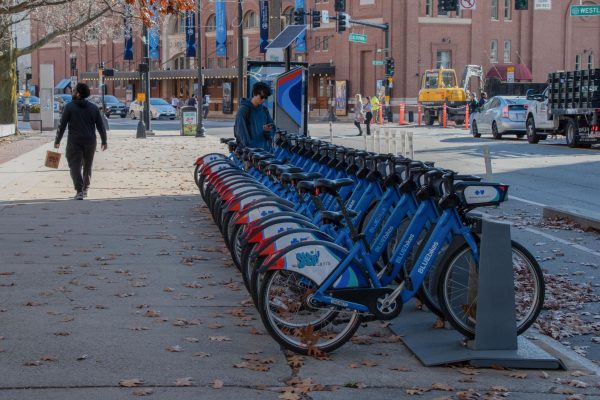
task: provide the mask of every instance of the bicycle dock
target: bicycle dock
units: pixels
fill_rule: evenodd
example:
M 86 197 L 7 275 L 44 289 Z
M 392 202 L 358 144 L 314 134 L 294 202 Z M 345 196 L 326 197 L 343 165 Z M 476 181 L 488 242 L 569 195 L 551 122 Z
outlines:
M 562 361 L 548 353 L 522 335 L 518 337 L 515 328 L 515 295 L 512 271 L 501 266 L 511 264 L 510 235 L 510 225 L 483 219 L 482 224 L 481 262 L 478 278 L 478 297 L 476 315 L 477 322 L 475 339 L 465 342 L 459 332 L 451 329 L 435 329 L 433 325 L 435 318 L 432 313 L 420 311 L 409 305 L 398 318 L 392 322 L 390 327 L 425 366 L 433 366 L 463 362 L 467 362 L 476 367 L 491 367 L 500 366 L 506 368 L 533 369 L 567 369 Z

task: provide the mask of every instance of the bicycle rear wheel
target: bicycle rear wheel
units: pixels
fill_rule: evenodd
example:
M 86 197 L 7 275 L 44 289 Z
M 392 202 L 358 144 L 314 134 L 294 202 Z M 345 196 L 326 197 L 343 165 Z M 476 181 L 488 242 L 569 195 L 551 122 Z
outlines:
M 271 336 L 281 345 L 287 349 L 300 354 L 312 354 L 320 352 L 331 352 L 342 346 L 354 335 L 360 324 L 360 317 L 357 312 L 339 309 L 332 306 L 315 307 L 309 304 L 308 299 L 317 287 L 316 283 L 296 272 L 283 270 L 275 270 L 267 272 L 261 289 L 258 308 L 264 325 Z
M 439 305 L 453 327 L 467 337 L 471 338 L 475 336 L 476 322 L 478 268 L 476 264 L 470 247 L 465 243 L 460 246 L 446 258 L 446 262 L 440 264 L 441 268 L 438 283 L 438 297 Z M 545 292 L 545 288 L 542 270 L 530 252 L 517 242 L 512 241 L 512 266 L 514 279 L 517 334 L 521 334 L 529 328 L 536 320 L 543 306 Z

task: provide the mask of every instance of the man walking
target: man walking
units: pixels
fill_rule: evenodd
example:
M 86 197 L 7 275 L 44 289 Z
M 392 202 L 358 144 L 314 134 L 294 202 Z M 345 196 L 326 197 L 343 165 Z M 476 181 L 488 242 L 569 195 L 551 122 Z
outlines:
M 101 138 L 101 151 L 107 150 L 107 133 L 98 107 L 87 99 L 90 95 L 89 87 L 83 83 L 78 83 L 75 88 L 72 101 L 65 106 L 54 143 L 54 148 L 58 149 L 67 125 L 69 131 L 67 140 L 66 155 L 76 194 L 74 198 L 80 200 L 87 196 L 91 180 L 92 167 L 96 146 L 96 135 L 95 130 L 97 129 Z
M 274 127 L 273 120 L 264 104 L 265 100 L 271 95 L 271 90 L 269 86 L 263 82 L 258 82 L 253 86 L 251 99 L 242 99 L 240 108 L 237 113 L 234 129 L 234 134 L 240 146 L 245 147 L 261 148 L 270 151 L 273 137 Z

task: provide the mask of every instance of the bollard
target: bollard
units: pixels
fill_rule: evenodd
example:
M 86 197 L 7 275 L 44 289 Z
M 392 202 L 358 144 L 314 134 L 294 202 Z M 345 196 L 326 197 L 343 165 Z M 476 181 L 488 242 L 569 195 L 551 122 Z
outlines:
M 394 132 L 393 139 L 394 155 L 398 155 L 398 145 L 397 141 L 399 132 L 397 131 L 399 130 L 395 130 Z
M 367 151 L 368 151 L 368 142 L 366 132 L 363 136 L 364 142 L 364 150 Z
M 418 114 L 418 126 L 421 126 L 422 122 L 422 107 L 420 104 L 417 106 Z
M 387 148 L 387 154 L 389 154 L 391 149 L 391 137 L 390 139 L 391 132 L 391 128 L 387 127 L 385 132 L 385 136 Z
M 400 103 L 400 112 L 399 121 L 399 125 L 404 125 L 405 121 L 404 122 L 405 112 L 405 103 Z
M 493 179 L 493 175 L 492 171 L 491 156 L 490 148 L 487 144 L 483 146 L 484 159 L 486 174 L 486 180 L 490 183 Z
M 379 123 L 380 125 L 383 124 L 383 111 L 382 106 L 380 106 L 378 114 L 379 116 Z
M 333 143 L 333 136 L 332 121 L 329 121 L 329 126 L 330 138 L 330 142 Z
M 408 147 L 408 154 L 410 159 L 414 159 L 413 139 L 413 132 L 409 132 L 407 133 Z
M 446 128 L 447 126 L 447 106 L 445 102 L 443 106 L 442 118 L 443 124 L 443 128 Z
M 469 106 L 467 105 L 465 112 L 465 126 L 464 128 L 468 130 L 469 128 Z
M 402 156 L 406 157 L 406 132 L 402 132 L 401 135 L 401 152 Z

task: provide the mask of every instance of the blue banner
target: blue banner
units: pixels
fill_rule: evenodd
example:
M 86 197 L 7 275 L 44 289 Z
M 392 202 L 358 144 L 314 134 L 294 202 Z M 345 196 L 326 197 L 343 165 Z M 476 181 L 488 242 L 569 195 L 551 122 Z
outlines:
M 148 30 L 149 56 L 150 60 L 159 60 L 160 58 L 159 46 L 160 42 L 159 25 L 159 17 L 158 13 L 154 8 L 150 6 L 150 10 L 155 14 L 151 17 L 152 25 Z
M 130 8 L 128 7 L 125 14 L 124 21 L 124 60 L 133 60 L 134 56 L 133 49 L 133 31 L 131 21 L 131 15 Z
M 296 53 L 306 53 L 306 33 L 304 32 L 297 38 L 296 43 L 296 50 L 295 48 Z M 303 0 L 295 0 L 295 8 L 296 10 L 300 9 L 305 10 L 305 1 Z M 307 23 L 306 22 L 306 18 L 304 15 L 303 20 L 303 24 Z
M 185 21 L 186 43 L 186 57 L 196 57 L 196 40 L 195 13 L 191 11 L 187 11 L 185 14 Z
M 223 57 L 227 57 L 227 30 L 226 5 L 224 0 L 216 0 L 216 56 Z
M 260 0 L 259 6 L 260 8 L 260 53 L 266 53 L 266 47 L 269 43 L 268 37 L 269 35 L 269 5 L 268 0 Z

